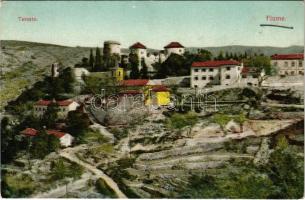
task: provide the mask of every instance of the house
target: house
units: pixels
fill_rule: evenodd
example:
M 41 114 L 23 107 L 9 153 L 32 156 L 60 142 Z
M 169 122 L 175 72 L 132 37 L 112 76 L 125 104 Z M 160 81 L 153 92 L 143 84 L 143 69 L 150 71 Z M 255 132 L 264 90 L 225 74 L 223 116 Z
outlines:
M 66 118 L 68 114 L 68 112 L 75 110 L 79 105 L 78 103 L 72 100 L 64 100 L 60 101 L 50 100 L 40 100 L 34 104 L 34 115 L 37 117 L 42 117 L 43 115 L 46 111 L 48 107 L 51 103 L 56 103 L 59 107 L 58 117 L 62 119 Z
M 258 86 L 259 84 L 259 77 L 262 77 L 264 74 L 264 72 L 259 72 L 253 67 L 248 67 L 244 66 L 242 69 L 241 74 L 240 85 L 245 86 Z
M 165 55 L 166 57 L 170 56 L 171 53 L 174 53 L 179 55 L 183 55 L 185 53 L 185 49 L 184 46 L 183 46 L 178 42 L 172 42 L 168 44 L 169 45 L 164 46 L 165 51 Z
M 115 80 L 119 82 L 123 80 L 124 80 L 125 72 L 123 68 L 121 67 L 116 67 L 112 69 L 112 76 Z
M 164 106 L 169 105 L 170 101 L 170 93 L 168 88 L 162 85 L 157 85 L 155 86 L 154 86 L 150 89 L 148 91 L 145 96 L 147 97 L 146 100 L 145 105 L 153 105 Z
M 124 89 L 119 93 L 122 95 L 136 95 L 143 94 L 144 96 L 145 101 L 145 105 L 157 105 L 161 106 L 164 105 L 168 105 L 170 101 L 170 91 L 163 85 L 158 85 L 162 82 L 160 80 L 156 80 L 138 79 L 130 79 L 132 80 L 127 80 L 121 81 L 121 85 Z
M 71 146 L 74 139 L 75 138 L 68 133 L 62 132 L 58 130 L 46 130 L 46 133 L 50 135 L 54 135 L 57 139 L 58 138 L 62 147 L 66 147 Z M 20 132 L 20 134 L 21 134 L 28 137 L 34 137 L 38 135 L 39 133 L 39 131 L 33 128 L 27 128 Z
M 304 54 L 302 53 L 298 53 L 300 54 L 276 54 L 271 56 L 271 66 L 275 67 L 277 70 L 278 74 L 282 76 L 287 75 L 304 75 Z
M 191 66 L 191 87 L 194 88 L 203 88 L 208 85 L 225 85 L 238 84 L 240 79 L 240 76 L 243 65 L 237 61 L 233 60 L 221 60 L 219 61 L 211 61 L 197 62 L 193 62 Z

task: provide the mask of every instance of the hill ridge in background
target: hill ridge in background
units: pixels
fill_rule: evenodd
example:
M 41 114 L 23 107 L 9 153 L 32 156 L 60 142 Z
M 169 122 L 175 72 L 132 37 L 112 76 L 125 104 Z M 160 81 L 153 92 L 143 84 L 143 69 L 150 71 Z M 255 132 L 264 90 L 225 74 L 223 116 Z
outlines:
M 265 55 L 269 56 L 278 53 L 278 54 L 293 53 L 303 53 L 304 51 L 304 46 L 298 45 L 293 45 L 286 47 L 264 46 L 241 45 L 224 45 L 226 46 L 221 46 L 213 47 L 215 46 L 201 47 L 186 47 L 186 50 L 192 53 L 198 52 L 197 51 L 197 49 L 205 49 L 210 51 L 214 54 L 218 54 L 221 50 L 224 54 L 225 52 L 232 53 L 238 53 L 236 54 L 247 52 L 247 54 L 255 54 L 253 53 L 259 54 L 263 53 Z M 1 40 L 1 46 L 21 46 L 21 45 L 26 47 L 41 46 L 45 46 L 43 47 L 49 46 L 67 48 L 73 48 L 90 49 L 94 49 L 97 47 L 79 46 L 74 46 L 76 47 L 57 44 L 52 44 L 37 42 L 24 41 L 14 40 Z M 158 49 L 148 48 L 148 52 L 156 52 L 162 49 Z M 128 53 L 129 50 L 126 48 L 122 48 L 122 53 Z M 104 49 L 102 48 L 103 44 L 103 41 L 101 41 L 99 48 Z

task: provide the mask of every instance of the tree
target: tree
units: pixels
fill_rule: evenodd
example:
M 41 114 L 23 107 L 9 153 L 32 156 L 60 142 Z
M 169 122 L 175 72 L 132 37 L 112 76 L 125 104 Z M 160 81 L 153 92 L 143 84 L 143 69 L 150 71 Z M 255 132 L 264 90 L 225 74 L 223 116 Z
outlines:
M 77 110 L 69 112 L 68 115 L 67 120 L 68 132 L 72 135 L 76 137 L 82 135 L 89 126 L 90 125 L 90 121 L 87 115 L 80 110 L 82 109 L 77 109 Z
M 148 79 L 148 69 L 144 59 L 142 57 L 141 63 L 142 69 L 140 70 L 141 78 L 144 79 Z
M 208 61 L 212 59 L 212 53 L 209 51 L 204 49 L 200 49 L 199 51 L 198 49 L 198 52 L 195 56 L 194 60 L 192 61 L 200 61 L 198 62 L 204 61 Z
M 66 93 L 70 93 L 74 91 L 74 88 L 75 76 L 71 68 L 70 67 L 66 67 L 68 68 L 65 68 L 62 72 L 59 77 L 61 79 L 62 87 Z
M 246 64 L 252 67 L 256 68 L 257 73 L 261 75 L 258 76 L 258 81 L 260 87 L 262 83 L 267 77 L 267 76 L 272 75 L 276 73 L 276 71 L 270 64 L 270 58 L 266 56 L 260 56 L 262 55 L 249 59 Z
M 12 160 L 15 156 L 19 146 L 14 134 L 13 130 L 9 127 L 9 119 L 6 117 L 4 117 L 1 121 L 1 164 L 6 163 Z
M 129 58 L 129 62 L 131 67 L 130 78 L 133 79 L 138 79 L 140 76 L 139 67 L 139 63 L 137 54 L 131 53 L 130 52 Z
M 94 64 L 95 60 L 93 55 L 93 51 L 91 48 L 90 50 L 89 63 L 89 67 L 90 71 L 94 71 Z
M 224 60 L 223 52 L 221 51 L 220 51 L 217 57 L 217 60 Z
M 54 127 L 56 122 L 58 119 L 59 106 L 58 105 L 56 102 L 52 102 L 47 108 L 47 109 L 42 118 L 42 124 L 48 128 L 52 128 Z
M 100 50 L 97 46 L 96 51 L 95 62 L 94 67 L 94 71 L 103 71 L 102 61 L 101 52 L 100 54 Z
M 180 55 L 172 53 L 161 65 L 155 76 L 157 78 L 165 78 L 169 76 L 184 76 L 189 75 L 190 71 L 190 64 L 188 63 L 186 58 Z
M 33 138 L 31 148 L 30 146 L 30 151 L 31 157 L 35 158 L 42 159 L 51 152 L 56 151 L 59 147 L 60 146 L 59 139 L 57 138 L 53 135 L 47 134 L 46 130 L 42 129 L 40 129 L 37 135 Z

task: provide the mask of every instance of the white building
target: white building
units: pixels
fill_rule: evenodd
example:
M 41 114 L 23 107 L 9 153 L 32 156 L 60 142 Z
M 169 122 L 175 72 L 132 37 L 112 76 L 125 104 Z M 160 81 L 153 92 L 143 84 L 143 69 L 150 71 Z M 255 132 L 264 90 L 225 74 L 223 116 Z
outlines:
M 122 45 L 117 41 L 113 41 L 109 40 L 104 42 L 103 54 L 106 55 L 114 55 L 112 54 L 120 55 L 121 53 L 121 49 L 120 45 Z
M 147 58 L 147 50 L 146 46 L 145 46 L 139 42 L 136 43 L 129 47 L 131 48 L 130 49 L 131 53 L 136 54 L 138 57 L 139 69 L 143 68 L 142 67 L 141 62 L 144 58 L 144 62 L 146 62 Z
M 231 60 L 223 60 L 221 61 L 212 61 L 198 62 L 194 62 L 191 67 L 191 87 L 194 88 L 203 88 L 208 85 L 225 85 L 238 84 L 240 80 L 242 67 L 243 67 L 242 64 L 237 61 Z
M 47 134 L 53 135 L 59 139 L 61 146 L 66 147 L 67 147 L 71 146 L 74 139 L 75 138 L 68 133 L 66 133 L 56 130 L 46 130 Z
M 165 55 L 166 57 L 170 56 L 171 53 L 174 53 L 179 55 L 183 55 L 185 53 L 185 49 L 184 46 L 183 46 L 178 42 L 172 42 L 170 43 L 164 47 L 165 51 Z
M 80 82 L 84 81 L 82 79 L 83 74 L 84 75 L 86 75 L 86 76 L 90 74 L 90 72 L 85 68 L 75 68 L 73 69 L 74 71 L 75 79 Z
M 46 130 L 46 133 L 50 135 L 54 135 L 55 137 L 59 139 L 60 143 L 60 144 L 62 147 L 66 147 L 71 146 L 74 139 L 75 138 L 68 133 L 62 132 L 58 130 Z M 25 136 L 30 137 L 34 137 L 38 135 L 39 133 L 39 131 L 33 128 L 27 128 L 20 132 L 20 133 Z
M 276 68 L 279 75 L 304 75 L 304 54 L 284 54 L 278 55 L 280 54 L 276 54 L 272 56 L 271 57 L 271 65 Z
M 240 85 L 243 86 L 259 86 L 259 77 L 260 77 L 264 76 L 264 72 L 258 72 L 255 68 L 251 67 L 245 67 L 245 65 L 242 69 L 241 74 Z
M 40 100 L 34 104 L 34 115 L 37 117 L 42 117 L 43 115 L 46 111 L 48 107 L 52 102 L 57 104 L 59 107 L 58 117 L 62 119 L 66 118 L 68 114 L 68 112 L 75 110 L 79 105 L 77 102 L 70 100 L 57 101 L 45 100 Z

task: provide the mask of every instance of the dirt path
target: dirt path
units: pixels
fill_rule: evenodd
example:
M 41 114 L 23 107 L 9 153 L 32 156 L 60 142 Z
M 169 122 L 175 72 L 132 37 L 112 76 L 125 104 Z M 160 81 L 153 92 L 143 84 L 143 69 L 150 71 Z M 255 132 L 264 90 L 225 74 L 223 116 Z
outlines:
M 64 150 L 59 153 L 60 155 L 61 156 L 75 163 L 76 163 L 85 168 L 94 174 L 99 178 L 102 178 L 105 182 L 116 194 L 118 198 L 127 198 L 125 194 L 121 191 L 116 183 L 108 176 L 100 170 L 96 168 L 96 167 L 84 162 L 76 157 L 74 153 L 73 148 L 69 148 Z

